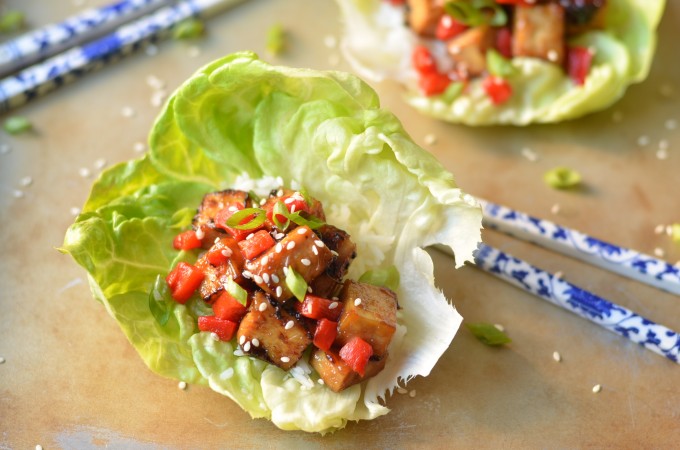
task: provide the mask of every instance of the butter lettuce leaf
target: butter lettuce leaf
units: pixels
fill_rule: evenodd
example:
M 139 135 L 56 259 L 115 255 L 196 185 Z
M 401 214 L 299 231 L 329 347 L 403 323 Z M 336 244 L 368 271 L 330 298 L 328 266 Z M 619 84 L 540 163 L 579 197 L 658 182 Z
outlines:
M 342 44 L 343 53 L 355 70 L 363 76 L 374 81 L 393 79 L 406 85 L 405 101 L 421 112 L 442 120 L 469 125 L 552 123 L 575 118 L 606 108 L 623 96 L 629 85 L 643 81 L 648 74 L 656 46 L 656 29 L 663 13 L 665 1 L 625 0 L 609 0 L 605 28 L 578 36 L 569 44 L 592 48 L 595 53 L 592 68 L 583 86 L 576 86 L 559 66 L 537 59 L 519 57 L 513 58 L 512 63 L 518 74 L 508 79 L 514 91 L 511 100 L 501 105 L 494 105 L 483 90 L 481 79 L 474 79 L 461 95 L 450 98 L 444 95 L 428 97 L 422 95 L 417 86 L 417 75 L 411 66 L 411 55 L 419 40 L 404 24 L 404 16 L 400 10 L 381 0 L 337 0 L 341 10 L 345 29 Z
M 142 158 L 109 168 L 95 183 L 83 211 L 68 230 L 62 250 L 87 270 L 93 293 L 115 319 L 147 365 L 161 375 L 208 386 L 235 401 L 254 418 L 267 418 L 280 428 L 326 433 L 344 427 L 349 420 L 371 419 L 387 413 L 386 398 L 399 384 L 419 375 L 426 376 L 453 339 L 462 318 L 434 284 L 432 261 L 423 248 L 437 243 L 449 246 L 455 254 L 457 267 L 470 260 L 480 238 L 481 213 L 476 203 L 457 187 L 451 174 L 429 153 L 415 145 L 395 116 L 381 109 L 376 93 L 354 75 L 270 66 L 250 52 L 235 53 L 201 68 L 172 95 L 150 133 L 150 151 Z M 398 329 L 392 342 L 387 366 L 377 377 L 337 394 L 318 382 L 304 362 L 294 368 L 307 374 L 302 377 L 241 354 L 233 343 L 215 341 L 209 333 L 197 332 L 196 319 L 211 312 L 198 298 L 181 305 L 168 300 L 171 316 L 166 326 L 159 325 L 149 308 L 149 294 L 158 276 L 164 277 L 178 261 L 195 261 L 195 253 L 174 251 L 171 239 L 189 225 L 203 194 L 242 182 L 244 174 L 253 179 L 278 177 L 285 186 L 303 185 L 310 194 L 323 202 L 328 222 L 348 231 L 357 245 L 357 255 L 349 275 L 355 279 L 368 270 L 395 267 L 400 272 Z

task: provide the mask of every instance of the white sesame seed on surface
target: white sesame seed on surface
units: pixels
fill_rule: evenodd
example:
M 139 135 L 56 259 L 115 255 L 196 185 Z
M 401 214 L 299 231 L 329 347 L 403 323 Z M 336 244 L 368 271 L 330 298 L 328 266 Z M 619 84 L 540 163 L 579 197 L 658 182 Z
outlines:
M 665 252 L 663 248 L 657 247 L 654 250 L 654 255 L 660 258 L 662 258 L 665 256 Z
M 673 226 L 671 225 L 666 225 L 665 227 L 665 231 L 668 236 L 672 236 L 673 234 Z
M 286 363 L 290 362 L 290 358 L 286 356 L 284 356 L 280 358 L 280 361 L 284 363 Z
M 163 80 L 156 76 L 152 74 L 148 75 L 147 74 L 146 81 L 147 85 L 153 89 L 162 89 L 166 87 L 166 83 Z
M 213 332 L 210 333 L 211 338 L 215 341 L 219 341 L 220 339 L 219 335 L 217 333 Z
M 18 199 L 19 198 L 23 198 L 25 195 L 25 193 L 21 190 L 15 189 L 13 192 L 13 196 Z
M 414 398 L 416 395 L 416 390 L 414 389 L 415 390 L 411 390 L 408 395 L 410 396 L 408 397 Z
M 664 124 L 665 128 L 670 131 L 673 130 L 675 130 L 677 127 L 678 123 L 676 119 L 667 119 Z
M 281 297 L 283 292 L 283 291 L 281 286 L 277 286 L 276 291 L 276 293 L 275 291 L 277 297 Z
M 408 390 L 402 387 L 398 387 L 397 390 L 398 393 L 401 394 L 407 394 L 408 392 Z
M 294 327 L 294 322 L 291 320 L 289 320 L 285 325 L 284 329 L 288 330 Z
M 94 167 L 99 170 L 103 169 L 107 164 L 107 163 L 106 159 L 102 158 L 98 158 L 94 163 Z
M 300 260 L 301 263 L 306 266 L 310 266 L 311 265 L 311 261 L 309 259 L 305 258 L 304 258 Z
M 656 152 L 656 158 L 660 160 L 666 160 L 668 157 L 668 150 L 664 149 L 658 149 Z
M 277 253 L 281 253 L 283 249 L 282 245 L 281 243 L 277 243 L 275 247 L 276 254 Z
M 549 50 L 547 54 L 548 60 L 554 62 L 558 60 L 559 56 L 556 50 L 552 49 L 550 50 Z
M 71 207 L 70 210 L 71 215 L 73 216 L 77 216 L 81 211 L 79 207 Z
M 266 255 L 261 258 L 261 264 L 262 266 L 266 265 L 269 261 L 269 256 Z
M 563 272 L 561 271 L 556 271 L 553 276 L 557 279 L 562 279 L 563 277 Z
M 280 189 L 276 192 L 276 196 L 278 197 L 282 197 L 284 193 L 282 189 Z
M 437 141 L 437 136 L 431 133 L 424 135 L 424 141 L 426 145 L 432 145 L 436 143 Z
M 6 361 L 7 360 L 3 357 L 0 357 L 0 364 L 4 364 Z
M 307 292 L 311 294 L 312 292 L 313 294 L 313 290 L 312 287 L 308 285 L 307 290 Z
M 195 58 L 201 55 L 201 50 L 199 47 L 195 46 L 191 46 L 190 48 L 189 46 L 187 53 L 189 57 L 194 58 Z
M 334 250 L 331 250 L 331 253 L 332 255 L 337 257 L 338 256 L 339 256 L 338 252 Z
M 521 155 L 525 158 L 531 162 L 536 162 L 538 159 L 538 154 L 533 150 L 527 147 L 523 147 L 521 151 Z
M 271 274 L 271 280 L 275 283 L 279 283 L 280 279 L 279 278 L 276 274 Z
M 317 247 L 322 248 L 325 246 L 324 242 L 320 240 L 315 240 L 314 243 Z
M 494 324 L 494 326 L 497 330 L 501 332 L 505 331 L 504 325 L 496 323 L 498 324 Z
M 339 304 L 337 304 L 339 303 L 334 301 L 334 302 L 331 303 L 328 307 L 329 309 L 333 309 L 337 308 Z
M 260 284 L 264 283 L 264 280 L 262 276 L 258 275 L 253 275 L 253 280 L 258 284 Z
M 33 182 L 33 181 L 32 177 L 28 176 L 24 176 L 26 177 L 21 178 L 20 183 L 21 186 L 26 187 L 30 186 Z
M 187 383 L 184 381 L 180 381 L 178 384 L 178 388 L 182 390 L 186 390 L 187 386 Z
M 260 343 L 258 339 L 257 338 L 253 338 L 251 341 L 252 345 L 255 347 L 259 347 Z
M 560 353 L 556 351 L 554 351 L 552 356 L 554 361 L 559 362 L 561 362 L 562 358 Z
M 39 444 L 35 446 L 35 450 L 43 450 L 43 449 L 42 445 L 39 445 Z
M 288 275 L 289 267 L 290 266 L 284 266 L 283 268 L 283 272 L 286 276 Z
M 145 151 L 146 149 L 146 145 L 142 142 L 137 142 L 133 144 L 133 150 L 138 153 L 141 153 Z
M 81 167 L 78 172 L 81 177 L 86 178 L 91 176 L 91 170 L 85 167 Z
M 246 270 L 245 269 L 242 273 L 243 276 L 248 279 L 252 279 L 253 275 L 250 271 Z
M 324 45 L 328 48 L 335 48 L 337 45 L 337 39 L 335 36 L 331 35 L 328 35 L 324 36 L 323 41 Z
M 292 197 L 293 196 L 289 197 L 284 200 L 284 204 L 288 205 L 294 202 L 296 200 Z
M 266 204 L 267 200 L 263 198 L 263 199 L 260 200 L 259 203 L 260 206 L 264 206 Z
M 264 282 L 264 283 L 269 284 L 270 279 L 270 275 L 267 273 L 263 273 L 262 278 Z
M 285 233 L 275 233 L 273 237 L 278 240 L 283 239 L 281 238 L 285 237 Z
M 318 384 L 323 385 L 325 384 L 324 380 L 320 378 L 317 380 Z
M 654 230 L 654 233 L 658 235 L 663 234 L 666 230 L 666 226 L 662 224 L 660 224 L 656 226 Z
M 126 106 L 121 109 L 121 115 L 126 118 L 130 118 L 134 116 L 135 116 L 135 111 L 132 107 L 128 106 Z
M 219 377 L 220 379 L 225 380 L 232 378 L 234 374 L 234 369 L 231 367 L 229 367 L 220 374 Z
M 286 246 L 286 249 L 291 250 L 295 247 L 296 243 L 293 241 L 289 242 Z
M 669 148 L 669 141 L 666 139 L 661 139 L 658 144 L 658 149 L 661 150 L 668 150 Z
M 559 204 L 557 203 L 555 203 L 551 208 L 551 213 L 555 215 L 559 214 L 561 208 Z
M 247 341 L 249 342 L 245 342 L 243 349 L 245 352 L 249 352 L 251 348 L 251 342 Z
M 303 235 L 307 233 L 307 228 L 305 227 L 300 227 L 297 229 L 297 233 L 301 235 Z
M 319 254 L 318 250 L 316 246 L 312 246 L 312 253 L 313 251 L 314 255 L 318 255 Z
M 246 340 L 246 336 L 244 335 L 242 335 L 239 340 L 239 344 L 241 345 L 245 345 L 244 344 Z
M 595 384 L 597 385 L 593 386 L 592 391 L 594 393 L 598 393 L 602 390 L 602 386 L 599 384 Z
M 360 298 L 356 298 L 354 301 L 354 305 L 357 306 L 358 306 L 362 303 L 362 299 Z
M 254 233 L 251 233 L 246 236 L 246 240 L 250 240 L 253 239 L 254 235 Z
M 265 311 L 267 308 L 267 303 L 263 302 L 258 306 L 258 310 L 261 312 Z
M 649 136 L 645 135 L 642 135 L 638 137 L 637 141 L 637 145 L 640 147 L 644 147 L 650 144 L 650 140 Z

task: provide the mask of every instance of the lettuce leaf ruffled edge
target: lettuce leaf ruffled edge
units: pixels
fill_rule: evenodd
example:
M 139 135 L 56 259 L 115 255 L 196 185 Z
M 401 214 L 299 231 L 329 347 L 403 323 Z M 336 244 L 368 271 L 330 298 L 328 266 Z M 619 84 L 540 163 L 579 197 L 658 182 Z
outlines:
M 150 136 L 150 152 L 142 158 L 121 164 L 101 173 L 81 214 L 67 232 L 63 249 L 88 271 L 92 292 L 117 322 L 147 365 L 158 374 L 208 386 L 235 401 L 253 417 L 269 418 L 279 428 L 325 433 L 344 427 L 348 420 L 372 419 L 388 412 L 384 402 L 399 384 L 429 372 L 454 337 L 462 319 L 434 283 L 432 261 L 423 248 L 440 242 L 455 252 L 457 267 L 469 260 L 480 239 L 481 213 L 475 202 L 458 189 L 450 173 L 411 140 L 395 116 L 381 109 L 376 94 L 364 82 L 349 74 L 270 66 L 248 52 L 232 54 L 199 70 L 176 91 L 157 120 Z M 195 316 L 208 313 L 198 300 L 181 305 L 168 301 L 171 313 L 168 325 L 160 327 L 149 310 L 149 294 L 158 275 L 164 276 L 179 260 L 192 260 L 196 255 L 171 249 L 172 236 L 187 226 L 204 192 L 233 186 L 242 171 L 255 178 L 270 177 L 289 185 L 299 182 L 326 205 L 329 222 L 346 229 L 357 243 L 359 254 L 349 273 L 355 279 L 363 270 L 395 265 L 401 273 L 399 327 L 390 349 L 388 365 L 377 377 L 337 394 L 319 383 L 308 386 L 274 366 L 239 354 L 232 344 L 214 341 L 210 334 L 196 332 Z

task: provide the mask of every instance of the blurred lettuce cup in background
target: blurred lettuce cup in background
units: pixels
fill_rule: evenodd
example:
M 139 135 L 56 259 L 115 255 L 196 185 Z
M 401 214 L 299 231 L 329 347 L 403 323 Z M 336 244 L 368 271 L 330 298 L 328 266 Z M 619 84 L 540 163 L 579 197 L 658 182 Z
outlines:
M 575 118 L 606 108 L 623 96 L 629 85 L 643 81 L 648 74 L 656 46 L 656 30 L 665 6 L 664 0 L 381 0 L 338 0 L 344 27 L 342 45 L 344 55 L 357 73 L 373 82 L 393 78 L 406 86 L 405 100 L 420 112 L 445 121 L 470 125 L 552 123 Z
M 388 394 L 415 376 L 427 376 L 451 342 L 461 322 L 461 316 L 434 283 L 432 260 L 424 249 L 437 243 L 450 247 L 455 254 L 457 267 L 470 260 L 480 238 L 481 212 L 476 202 L 459 189 L 453 178 L 433 156 L 416 145 L 393 114 L 380 108 L 378 96 L 367 84 L 350 74 L 271 66 L 251 52 L 231 54 L 200 69 L 174 92 L 150 133 L 150 151 L 141 158 L 120 164 L 102 172 L 76 221 L 67 231 L 63 248 L 87 271 L 92 292 L 115 320 L 147 365 L 159 374 L 193 384 L 206 385 L 235 401 L 254 418 L 270 419 L 280 429 L 327 433 L 344 427 L 348 421 L 369 420 L 387 413 Z M 205 330 L 199 318 L 213 315 L 215 309 L 196 293 L 174 300 L 165 294 L 178 283 L 172 269 L 196 264 L 204 249 L 182 250 L 173 249 L 173 239 L 190 228 L 205 194 L 237 187 L 253 198 L 271 191 L 272 186 L 289 186 L 322 203 L 326 221 L 348 232 L 356 246 L 356 255 L 346 275 L 355 280 L 368 273 L 385 275 L 398 299 L 395 328 L 384 367 L 376 376 L 337 392 L 319 381 L 319 375 L 309 368 L 310 350 L 289 370 L 248 354 L 257 343 Z M 206 230 L 195 228 L 193 238 L 206 239 Z M 236 249 L 216 255 L 228 259 Z M 227 281 L 224 287 L 230 294 L 235 286 Z M 279 213 L 294 220 L 292 210 Z M 259 292 L 260 297 L 283 294 Z

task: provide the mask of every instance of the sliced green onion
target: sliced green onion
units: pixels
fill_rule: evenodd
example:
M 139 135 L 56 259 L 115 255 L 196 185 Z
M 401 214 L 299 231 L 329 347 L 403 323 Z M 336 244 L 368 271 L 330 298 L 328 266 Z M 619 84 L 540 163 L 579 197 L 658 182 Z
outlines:
M 470 330 L 475 337 L 483 343 L 490 346 L 500 346 L 511 342 L 511 339 L 503 332 L 493 325 L 488 323 L 466 323 L 466 327 Z
M 441 95 L 442 100 L 448 103 L 452 102 L 464 91 L 465 84 L 461 82 L 455 82 L 450 84 L 447 88 Z
M 578 186 L 581 182 L 581 175 L 575 170 L 564 167 L 558 167 L 548 171 L 544 175 L 544 181 L 551 187 L 557 189 L 569 189 Z
M 285 204 L 281 201 L 277 201 L 273 208 L 272 215 L 272 219 L 277 228 L 283 231 L 288 227 L 290 223 L 290 219 L 288 217 L 290 213 Z M 279 216 L 285 217 L 286 221 L 280 221 Z
M 289 266 L 288 267 L 286 273 L 286 277 L 285 281 L 288 288 L 293 294 L 300 302 L 304 301 L 307 291 L 308 285 L 304 278 Z
M 302 195 L 304 201 L 308 207 L 312 207 L 312 199 L 305 187 L 301 187 L 298 192 Z
M 444 6 L 445 12 L 459 22 L 472 27 L 484 25 L 490 25 L 496 27 L 504 26 L 507 22 L 507 15 L 501 6 L 496 4 L 494 0 L 459 0 L 446 2 Z
M 23 133 L 28 131 L 32 129 L 32 125 L 30 121 L 26 117 L 20 116 L 13 116 L 6 119 L 4 123 L 4 128 L 7 133 L 15 135 Z
M 165 326 L 169 320 L 174 302 L 167 297 L 169 297 L 167 285 L 162 278 L 161 275 L 158 275 L 150 292 L 148 298 L 148 306 L 153 317 L 160 326 Z
M 234 281 L 232 277 L 228 277 L 226 281 L 225 288 L 228 293 L 240 303 L 244 306 L 246 306 L 247 302 L 248 295 L 247 291 Z
M 253 204 L 260 205 L 261 201 L 262 201 L 262 197 L 260 197 L 257 193 L 252 190 L 251 190 L 249 191 L 248 192 L 248 197 L 251 199 L 252 203 Z
M 258 208 L 247 208 L 236 212 L 226 220 L 226 226 L 237 229 L 244 230 L 255 229 L 264 223 L 266 219 L 266 213 L 264 209 Z M 241 222 L 247 219 L 249 220 L 244 223 Z
M 269 53 L 273 55 L 278 55 L 284 51 L 286 43 L 286 34 L 284 30 L 280 24 L 275 24 L 268 29 L 267 35 L 266 48 Z
M 11 10 L 6 12 L 0 16 L 0 33 L 10 33 L 18 31 L 24 28 L 26 24 L 25 15 L 23 12 L 15 10 Z
M 494 49 L 489 49 L 486 54 L 487 70 L 493 75 L 503 78 L 507 78 L 516 75 L 519 70 L 512 64 L 511 60 L 507 59 Z
M 680 244 L 680 225 L 679 223 L 675 223 L 671 225 L 670 232 L 671 238 L 674 243 Z
M 395 291 L 399 288 L 400 280 L 400 275 L 397 269 L 393 264 L 387 268 L 370 270 L 361 275 L 359 279 L 359 282 L 371 284 L 377 286 L 385 287 L 394 291 Z
M 311 230 L 317 229 L 325 225 L 325 222 L 318 218 L 310 215 L 308 218 L 303 217 L 299 212 L 289 213 L 285 216 L 290 220 L 299 226 L 308 226 Z
M 174 29 L 173 34 L 173 38 L 181 40 L 195 39 L 202 36 L 205 31 L 205 27 L 203 22 L 199 19 L 194 18 L 190 18 L 180 22 Z

